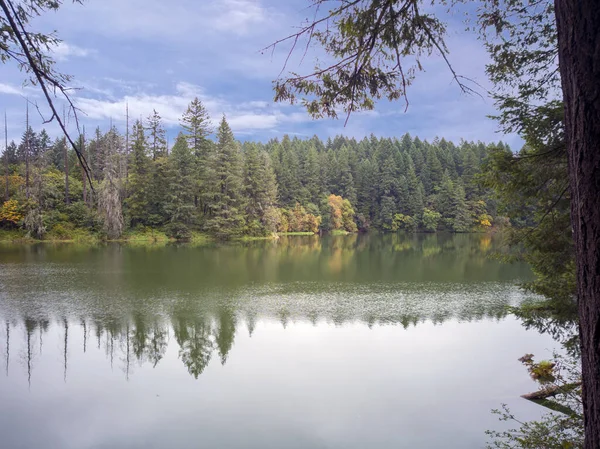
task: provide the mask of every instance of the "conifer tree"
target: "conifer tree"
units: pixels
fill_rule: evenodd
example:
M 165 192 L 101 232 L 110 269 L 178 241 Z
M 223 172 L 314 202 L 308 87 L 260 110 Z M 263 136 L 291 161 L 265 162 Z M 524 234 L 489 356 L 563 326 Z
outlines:
M 205 204 L 201 204 L 202 195 L 203 191 L 207 185 L 207 170 L 206 166 L 208 157 L 212 147 L 208 137 L 212 132 L 210 117 L 206 109 L 200 100 L 196 97 L 189 105 L 181 119 L 181 123 L 188 145 L 194 156 L 195 182 L 194 202 L 195 206 L 200 208 L 202 212 L 205 212 Z
M 132 137 L 133 139 L 130 163 L 129 196 L 126 201 L 127 209 L 127 213 L 131 226 L 134 227 L 139 224 L 147 224 L 148 209 L 148 186 L 150 178 L 151 164 L 150 160 L 147 154 L 146 140 L 142 123 L 138 120 L 133 124 Z
M 267 218 L 271 214 L 277 199 L 277 186 L 273 169 L 268 155 L 264 152 L 260 151 L 256 144 L 250 144 L 246 146 L 244 170 L 244 192 L 247 202 L 246 207 L 246 211 L 248 218 L 248 226 L 252 233 L 259 234 L 276 231 L 269 224 Z
M 148 116 L 145 130 L 148 131 L 147 140 L 150 151 L 152 156 L 152 160 L 155 160 L 159 157 L 163 157 L 167 155 L 167 147 L 165 134 L 165 130 L 163 126 L 161 116 L 153 109 L 153 113 Z
M 243 161 L 239 147 L 224 116 L 217 131 L 217 142 L 214 153 L 210 155 L 207 161 L 207 185 L 209 214 L 205 226 L 208 231 L 219 237 L 225 238 L 241 234 L 245 223 L 243 188 Z
M 194 156 L 188 144 L 188 140 L 184 134 L 180 133 L 172 149 L 169 159 L 172 169 L 172 176 L 169 187 L 169 202 L 167 206 L 167 210 L 169 214 L 173 229 L 180 236 L 189 235 L 189 228 L 194 224 L 194 216 L 195 210 L 194 203 L 195 183 Z

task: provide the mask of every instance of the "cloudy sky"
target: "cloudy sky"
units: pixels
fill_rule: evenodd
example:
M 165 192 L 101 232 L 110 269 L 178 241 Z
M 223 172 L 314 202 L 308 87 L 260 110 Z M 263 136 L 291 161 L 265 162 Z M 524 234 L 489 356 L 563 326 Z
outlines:
M 326 138 L 340 134 L 361 138 L 372 133 L 379 136 L 400 136 L 406 132 L 430 140 L 438 136 L 453 140 L 504 140 L 514 146 L 519 146 L 519 137 L 497 134 L 497 124 L 485 116 L 494 113 L 493 103 L 482 90 L 483 97 L 462 94 L 438 55 L 424 60 L 425 70 L 408 90 L 410 105 L 406 113 L 404 103 L 379 102 L 375 111 L 353 115 L 344 128 L 344 120 L 312 120 L 301 107 L 273 103 L 272 81 L 278 76 L 287 53 L 285 47 L 261 55 L 260 50 L 275 40 L 291 33 L 310 13 L 307 0 L 86 0 L 83 5 L 66 2 L 59 12 L 47 14 L 33 24 L 44 30 L 56 30 L 63 42 L 54 52 L 60 70 L 74 76 L 73 86 L 82 88 L 75 94 L 77 106 L 85 113 L 81 120 L 90 131 L 97 126 L 107 130 L 111 121 L 122 131 L 125 127 L 125 104 L 129 105 L 130 117 L 146 117 L 154 108 L 162 115 L 171 140 L 177 135 L 179 118 L 189 103 L 196 95 L 202 100 L 214 119 L 226 115 L 238 139 L 263 141 L 286 134 Z M 9 139 L 18 139 L 24 129 L 25 97 L 42 105 L 42 99 L 36 89 L 22 86 L 23 76 L 12 64 L 0 65 L 0 109 L 7 110 Z M 452 64 L 458 73 L 467 75 L 486 87 L 487 83 L 484 71 L 487 56 L 476 36 L 465 33 L 458 17 L 447 17 Z M 311 68 L 319 50 L 314 48 L 301 66 L 294 59 L 288 69 L 305 73 Z M 42 120 L 35 110 L 31 119 L 33 126 L 40 127 Z M 57 135 L 55 126 L 47 125 L 50 134 Z

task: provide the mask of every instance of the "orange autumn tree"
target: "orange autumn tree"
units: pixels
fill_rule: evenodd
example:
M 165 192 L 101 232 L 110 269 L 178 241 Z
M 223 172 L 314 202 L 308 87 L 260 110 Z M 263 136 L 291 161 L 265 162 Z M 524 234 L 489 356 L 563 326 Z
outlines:
M 329 224 L 330 230 L 338 230 L 342 229 L 348 232 L 357 232 L 357 226 L 354 220 L 355 212 L 349 200 L 345 199 L 337 195 L 332 194 L 327 198 L 329 209 Z
M 0 210 L 0 223 L 7 223 L 14 226 L 18 224 L 24 217 L 21 211 L 21 208 L 17 200 L 9 200 L 4 202 Z
M 277 232 L 310 232 L 317 233 L 321 222 L 321 217 L 307 212 L 305 208 L 300 204 L 296 203 L 294 208 L 290 210 L 284 209 L 279 209 L 280 215 L 279 223 L 277 227 Z

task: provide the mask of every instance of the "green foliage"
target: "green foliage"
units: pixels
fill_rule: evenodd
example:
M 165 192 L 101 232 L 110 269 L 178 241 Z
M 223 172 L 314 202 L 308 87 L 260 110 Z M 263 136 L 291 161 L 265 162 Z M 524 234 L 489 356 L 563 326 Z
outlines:
M 181 121 L 185 132 L 179 134 L 169 155 L 163 141 L 160 118 L 157 112 L 144 122 L 135 121 L 126 149 L 124 139 L 114 126 L 103 134 L 99 128 L 83 149 L 89 163 L 96 190 L 83 192 L 82 173 L 72 150 L 65 146 L 63 138 L 50 143 L 45 132 L 36 133 L 30 127 L 26 134 L 36 158 L 30 170 L 30 201 L 26 202 L 24 150 L 25 143 L 16 148 L 12 173 L 9 177 L 9 197 L 23 206 L 23 220 L 11 226 L 24 226 L 25 211 L 35 206 L 41 210 L 41 223 L 49 231 L 58 223 L 68 222 L 112 240 L 119 239 L 121 234 L 141 226 L 164 230 L 170 237 L 185 240 L 198 230 L 223 238 L 245 236 L 266 237 L 276 232 L 363 231 L 373 228 L 391 231 L 396 229 L 429 230 L 421 220 L 425 207 L 443 214 L 438 220 L 439 228 L 461 232 L 484 229 L 496 219 L 496 203 L 488 188 L 473 187 L 473 182 L 480 174 L 481 160 L 486 158 L 489 148 L 480 143 L 463 142 L 458 146 L 443 139 L 428 142 L 406 135 L 399 139 L 369 137 L 359 141 L 338 136 L 323 143 L 317 136 L 304 140 L 287 136 L 264 143 L 237 143 L 225 120 L 221 123 L 216 143 L 209 139 L 208 116 L 200 101 L 193 100 Z M 65 200 L 65 150 L 69 173 L 69 204 Z
M 24 227 L 28 232 L 31 237 L 39 239 L 43 238 L 44 234 L 46 233 L 47 229 L 44 222 L 44 219 L 41 208 L 34 206 L 30 206 L 27 211 L 24 218 Z
M 164 208 L 170 220 L 170 225 L 172 229 L 188 229 L 187 233 L 189 234 L 189 229 L 195 222 L 196 211 L 194 201 L 194 197 L 196 190 L 194 156 L 186 141 L 186 137 L 180 133 L 172 149 L 169 161 L 171 167 L 170 176 L 167 187 L 168 191 L 168 196 L 165 202 Z
M 400 3 L 395 0 L 360 2 L 341 2 L 329 9 L 326 0 L 318 0 L 311 3 L 315 10 L 315 21 L 288 38 L 295 41 L 299 38 L 306 37 L 318 42 L 325 52 L 335 57 L 336 63 L 324 67 L 318 64 L 311 75 L 292 74 L 289 78 L 275 81 L 275 100 L 294 102 L 299 94 L 308 112 L 315 117 L 329 116 L 336 117 L 340 108 L 349 114 L 354 111 L 373 109 L 376 100 L 384 96 L 390 101 L 406 96 L 406 88 L 411 82 L 416 71 L 422 70 L 421 57 L 437 50 L 445 55 L 447 51 L 443 39 L 445 27 L 439 19 L 429 14 L 420 12 L 420 3 L 415 0 Z
M 16 2 L 11 13 L 8 8 L 0 16 L 0 28 L 2 32 L 0 39 L 0 62 L 4 63 L 12 60 L 18 68 L 27 74 L 29 82 L 33 85 L 39 84 L 35 71 L 43 73 L 43 79 L 54 87 L 64 86 L 72 77 L 61 73 L 56 70 L 56 65 L 51 52 L 46 50 L 55 47 L 61 42 L 54 32 L 48 33 L 39 32 L 32 28 L 31 24 L 38 17 L 50 11 L 57 11 L 62 4 L 62 0 L 31 0 L 26 2 Z M 36 70 L 24 62 L 24 50 L 21 46 L 18 36 L 24 41 L 26 50 L 35 58 Z M 74 0 L 79 4 L 82 0 Z M 17 28 L 13 27 L 13 22 Z
M 206 200 L 209 209 L 209 213 L 206 222 L 205 227 L 208 232 L 221 238 L 226 238 L 242 234 L 245 222 L 244 212 L 245 200 L 242 193 L 243 185 L 243 161 L 241 151 L 224 116 L 217 132 L 217 145 L 212 154 L 209 155 L 207 180 L 208 180 Z
M 501 421 L 517 423 L 518 427 L 503 431 L 485 431 L 491 440 L 486 447 L 490 449 L 510 449 L 514 448 L 537 449 L 563 449 L 567 448 L 576 449 L 583 448 L 584 433 L 583 418 L 583 409 L 581 399 L 581 375 L 579 363 L 577 358 L 560 356 L 555 354 L 553 360 L 548 361 L 534 362 L 532 354 L 527 354 L 519 360 L 527 367 L 532 378 L 540 384 L 541 388 L 539 392 L 543 399 L 534 399 L 533 401 L 553 411 L 544 415 L 541 419 L 528 422 L 523 422 L 513 415 L 504 403 L 501 410 L 494 410 L 493 413 L 499 415 Z
M 167 154 L 166 134 L 163 126 L 161 117 L 154 109 L 153 112 L 147 119 L 145 130 L 148 132 L 147 136 L 147 140 L 153 160 L 155 160 L 160 157 L 165 157 Z
M 135 244 L 138 243 L 145 244 L 143 243 L 148 243 L 152 244 L 157 243 L 165 243 L 170 240 L 169 236 L 164 232 L 141 225 L 126 233 L 122 236 L 126 242 Z
M 173 221 L 165 226 L 165 232 L 168 237 L 178 240 L 190 240 L 192 236 L 192 233 L 189 227 L 185 224 L 177 221 Z
M 152 166 L 147 154 L 146 143 L 143 126 L 139 120 L 134 124 L 132 134 L 133 140 L 129 172 L 129 178 L 128 197 L 126 201 L 127 213 L 131 227 L 148 223 L 149 209 L 149 189 L 150 177 Z
M 424 231 L 433 232 L 437 230 L 439 222 L 441 218 L 441 214 L 435 211 L 425 208 L 423 211 L 422 222 Z
M 407 215 L 401 214 L 395 214 L 393 218 L 392 226 L 391 227 L 391 231 L 395 232 L 399 230 L 405 230 L 403 231 L 413 232 L 416 228 L 416 223 L 413 217 Z
M 65 209 L 66 220 L 72 223 L 77 227 L 84 228 L 88 228 L 94 231 L 98 230 L 99 226 L 99 220 L 93 209 L 89 208 L 83 201 L 76 201 L 67 206 Z
M 0 242 L 25 242 L 31 240 L 27 236 L 26 230 L 21 229 L 0 229 Z
M 246 144 L 245 149 L 244 158 L 245 162 L 244 167 L 244 193 L 247 200 L 246 207 L 246 212 L 248 224 L 247 228 L 249 234 L 255 236 L 268 235 L 276 230 L 276 219 L 274 216 L 275 205 L 277 201 L 277 184 L 275 174 L 269 156 L 255 144 Z

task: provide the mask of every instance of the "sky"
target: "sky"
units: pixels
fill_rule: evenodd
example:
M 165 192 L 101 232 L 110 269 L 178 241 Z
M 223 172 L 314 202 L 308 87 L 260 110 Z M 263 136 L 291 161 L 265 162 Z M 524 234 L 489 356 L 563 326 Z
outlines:
M 338 119 L 312 119 L 301 106 L 273 102 L 272 81 L 280 75 L 287 52 L 286 46 L 277 47 L 274 53 L 260 51 L 272 42 L 293 32 L 311 13 L 308 0 L 85 0 L 83 4 L 65 2 L 59 11 L 48 13 L 33 22 L 33 26 L 45 31 L 55 31 L 63 42 L 52 51 L 59 71 L 73 75 L 74 99 L 80 111 L 80 121 L 91 133 L 97 126 L 106 131 L 112 122 L 124 134 L 126 104 L 129 108 L 131 120 L 147 117 L 154 108 L 162 116 L 170 141 L 174 140 L 179 130 L 179 119 L 189 103 L 196 96 L 200 98 L 216 124 L 224 113 L 238 140 L 267 141 L 287 134 L 300 137 L 318 136 L 323 139 L 340 135 L 359 138 L 373 134 L 382 137 L 399 137 L 406 133 L 429 140 L 439 137 L 458 142 L 462 139 L 488 142 L 502 140 L 515 148 L 521 145 L 519 136 L 498 134 L 498 124 L 487 116 L 495 113 L 493 102 L 484 92 L 489 85 L 485 75 L 486 53 L 477 36 L 464 32 L 464 25 L 458 17 L 447 17 L 450 60 L 455 70 L 479 83 L 481 96 L 461 93 L 439 54 L 422 60 L 425 69 L 408 89 L 409 108 L 405 111 L 405 102 L 378 101 L 374 111 L 353 114 L 344 127 L 345 115 Z M 8 138 L 18 140 L 24 131 L 26 98 L 40 106 L 41 115 L 32 107 L 30 120 L 34 129 L 40 129 L 47 112 L 40 92 L 35 87 L 23 86 L 24 76 L 11 62 L 0 66 L 0 111 L 6 110 L 8 121 Z M 292 59 L 287 68 L 294 72 L 308 73 L 321 53 L 319 48 L 311 48 L 301 64 L 299 55 Z M 58 136 L 58 129 L 55 124 L 46 124 L 50 136 Z

